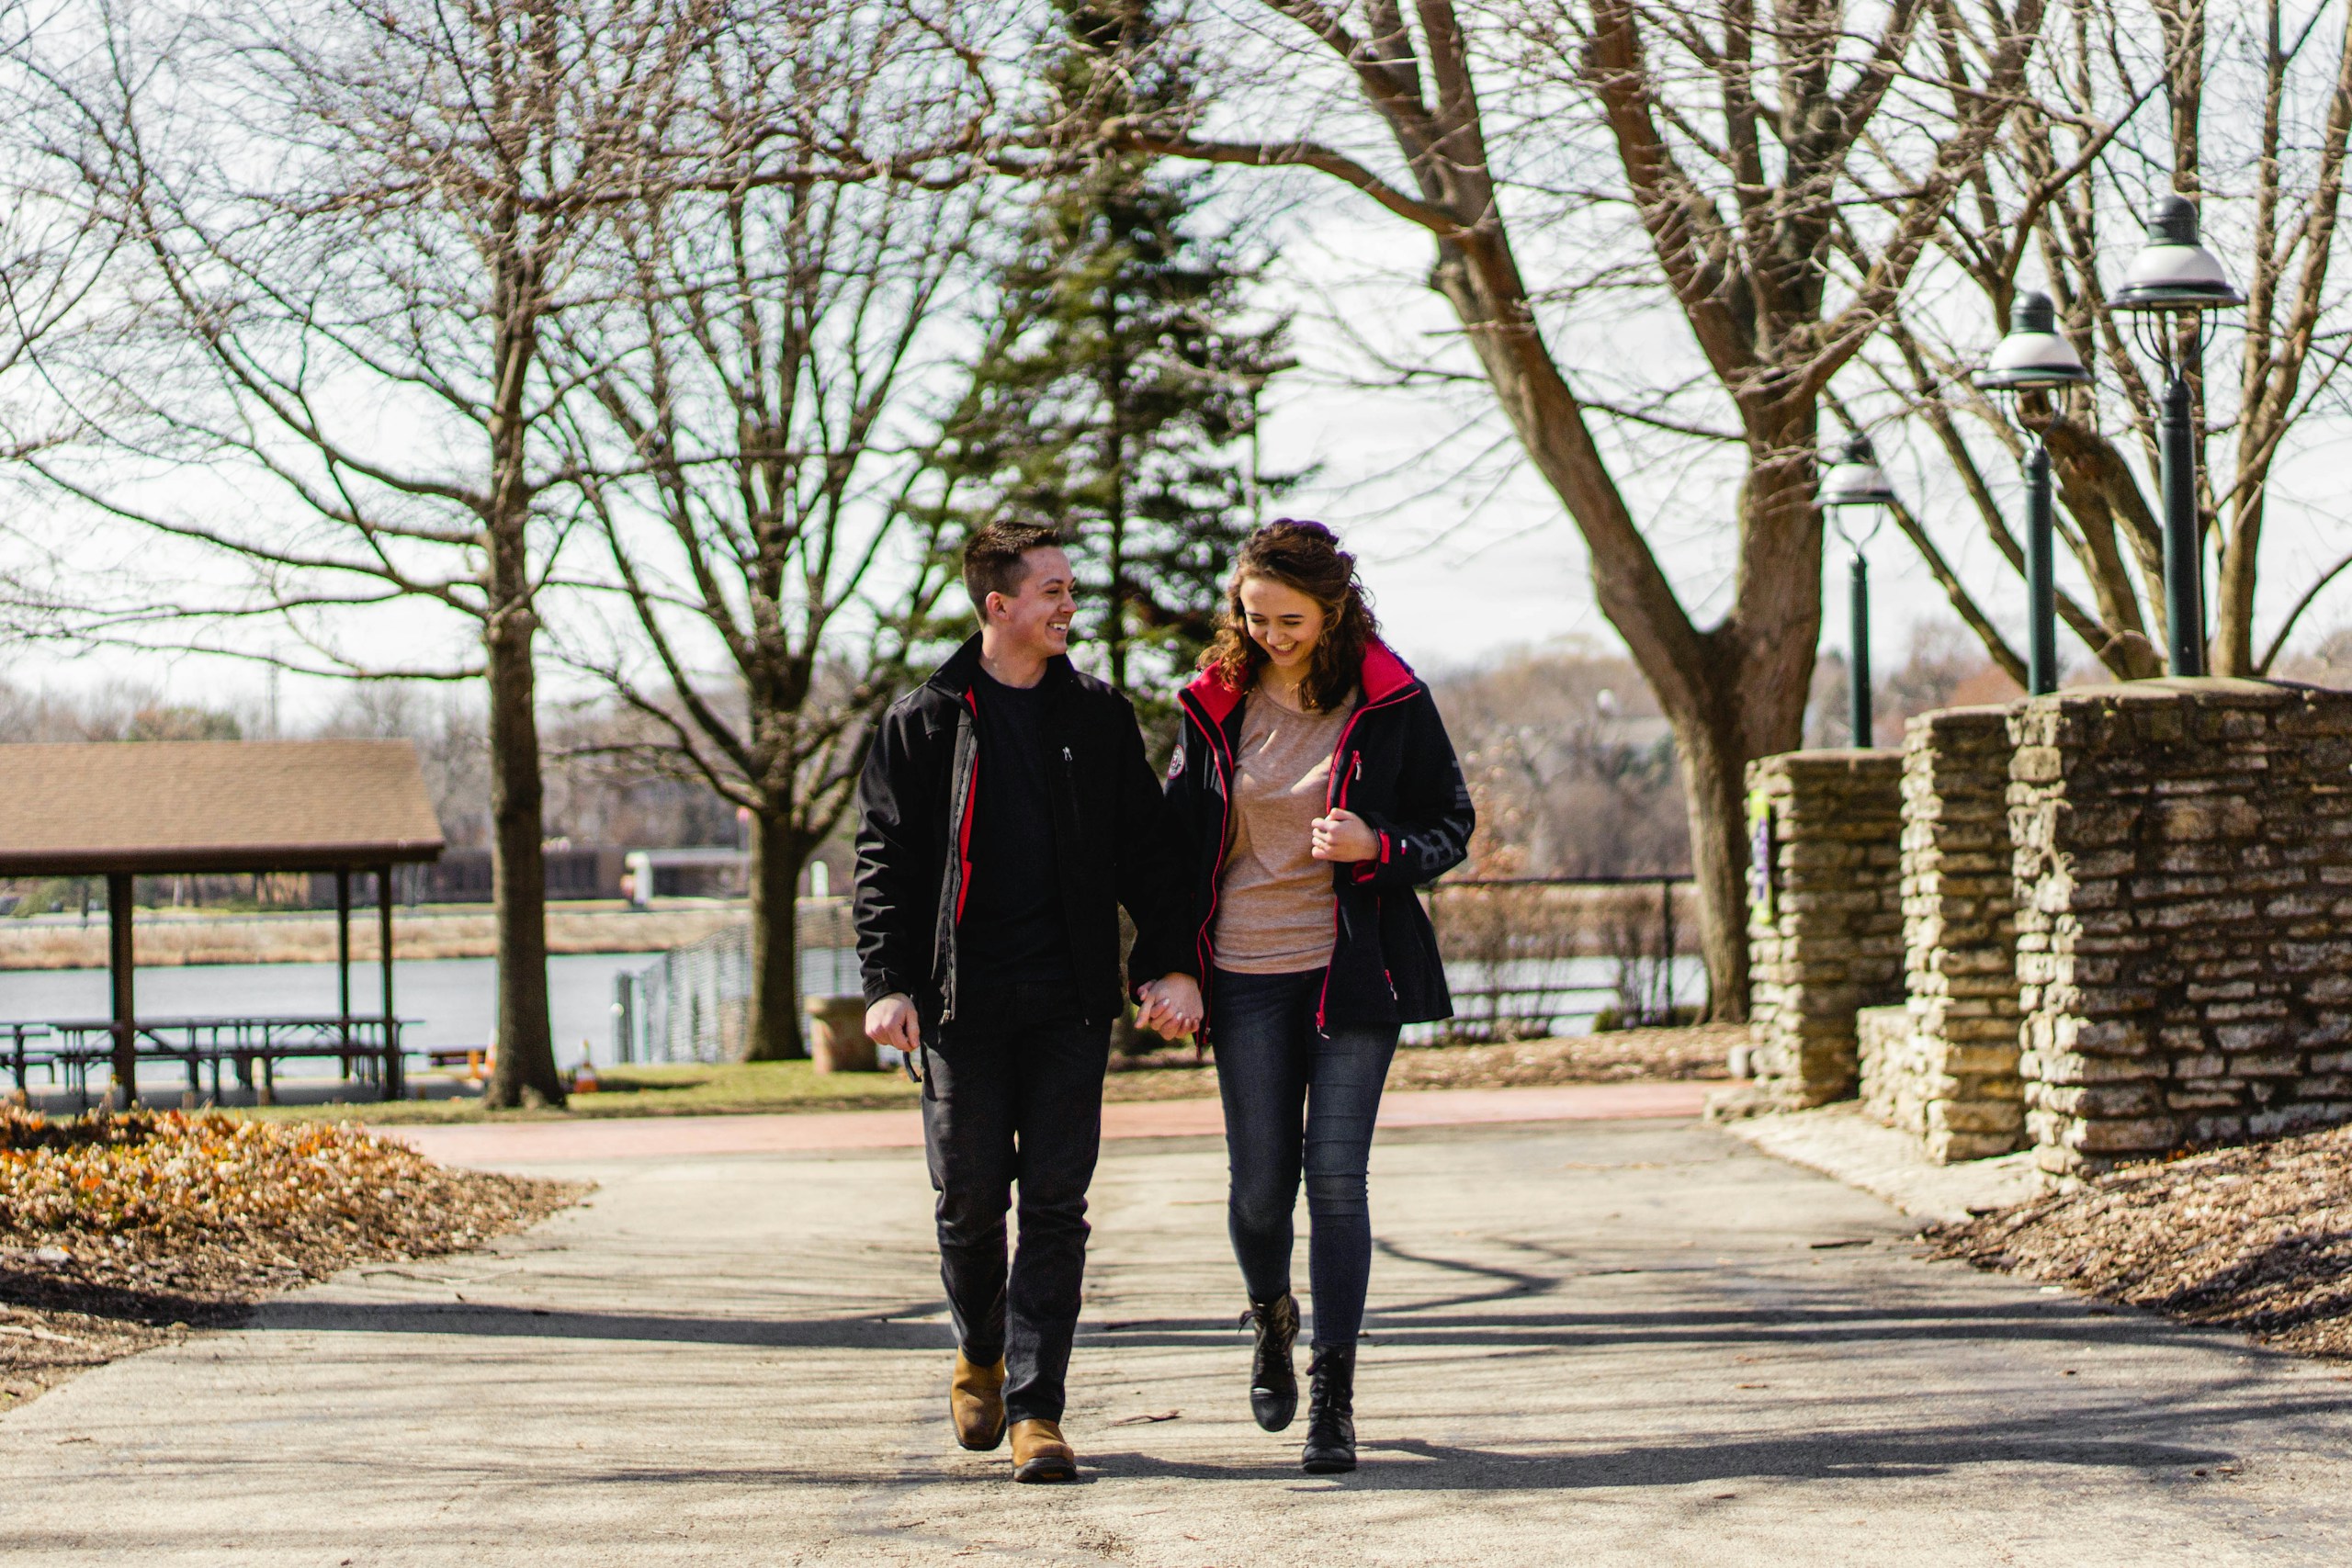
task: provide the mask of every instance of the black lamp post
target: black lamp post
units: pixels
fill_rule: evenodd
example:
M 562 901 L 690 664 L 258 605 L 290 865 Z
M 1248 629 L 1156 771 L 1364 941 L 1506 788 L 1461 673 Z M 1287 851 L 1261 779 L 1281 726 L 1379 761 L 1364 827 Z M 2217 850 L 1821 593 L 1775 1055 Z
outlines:
M 2057 671 L 2054 596 L 2053 503 L 2051 463 L 2041 428 L 2027 426 L 2017 407 L 2017 394 L 2031 391 L 2052 393 L 2090 381 L 2090 375 L 2068 340 L 2057 332 L 2053 304 L 2047 295 L 2027 290 L 2014 299 L 2009 332 L 1996 346 L 1977 384 L 2001 395 L 2010 418 L 2032 438 L 2023 463 L 2027 488 L 2026 550 L 2029 604 L 2028 693 L 2045 695 L 2056 689 Z
M 1857 541 L 1839 524 L 1839 532 L 1852 551 L 1849 571 L 1849 687 L 1852 746 L 1865 750 L 1871 745 L 1872 714 L 1869 649 L 1868 571 L 1863 550 L 1878 524 L 1874 519 L 1871 528 Z M 1842 510 L 1865 507 L 1883 509 L 1900 504 L 1865 435 L 1852 435 L 1823 476 L 1816 502 L 1834 516 Z
M 2137 340 L 2165 375 L 2159 427 L 2166 622 L 2170 670 L 2176 676 L 2204 674 L 2204 616 L 2201 549 L 2195 489 L 2195 458 L 2188 378 L 2208 339 L 2207 313 L 2245 304 L 2212 255 L 2199 243 L 2197 208 L 2184 197 L 2170 194 L 2158 201 L 2149 228 L 2149 238 L 2108 300 L 2110 310 L 2132 317 Z

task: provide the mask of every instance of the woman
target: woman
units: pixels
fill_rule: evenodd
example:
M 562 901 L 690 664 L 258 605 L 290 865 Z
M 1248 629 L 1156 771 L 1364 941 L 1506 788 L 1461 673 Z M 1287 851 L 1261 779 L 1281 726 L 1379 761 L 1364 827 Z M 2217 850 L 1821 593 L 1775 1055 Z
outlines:
M 1297 1304 L 1291 1293 L 1292 1214 L 1303 1168 L 1311 1220 L 1309 1271 L 1314 1314 L 1306 1471 L 1322 1474 L 1355 1467 L 1351 1385 L 1372 1252 L 1365 1173 L 1379 1098 L 1402 1024 L 1450 1017 L 1452 1008 L 1432 930 L 1414 889 L 1462 862 L 1475 824 L 1471 801 L 1430 690 L 1382 642 L 1350 556 L 1323 525 L 1283 519 L 1255 532 L 1240 552 L 1219 636 L 1180 700 L 1186 720 L 1168 789 L 1172 817 L 1186 850 L 1208 1025 L 1225 1111 L 1230 1172 L 1229 1230 L 1250 1303 L 1243 1321 L 1256 1330 L 1250 1400 L 1260 1426 L 1279 1432 L 1295 1415 Z

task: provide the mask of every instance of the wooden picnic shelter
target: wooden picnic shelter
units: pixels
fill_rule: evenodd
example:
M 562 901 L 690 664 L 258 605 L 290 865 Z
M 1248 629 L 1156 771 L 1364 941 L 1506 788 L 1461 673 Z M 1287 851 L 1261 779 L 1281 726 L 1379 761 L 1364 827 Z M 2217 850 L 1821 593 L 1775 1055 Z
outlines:
M 355 871 L 376 873 L 382 981 L 380 1037 L 364 1042 L 369 1055 L 380 1050 L 382 1091 L 388 1099 L 402 1092 L 393 982 L 393 865 L 436 860 L 445 845 L 413 745 L 403 739 L 0 744 L 0 876 L 106 877 L 112 1007 L 105 1031 L 118 1102 L 135 1102 L 141 1027 L 164 1055 L 186 1058 L 192 1085 L 208 1038 L 217 1081 L 220 1055 L 234 1056 L 243 1071 L 284 1055 L 342 1055 L 347 1072 L 369 1020 L 355 1019 L 351 996 L 351 880 Z M 134 987 L 133 877 L 180 874 L 334 872 L 337 887 L 338 1019 L 179 1020 L 181 1044 L 172 1047 L 138 1017 Z M 295 1025 L 310 1026 L 311 1050 L 287 1043 Z

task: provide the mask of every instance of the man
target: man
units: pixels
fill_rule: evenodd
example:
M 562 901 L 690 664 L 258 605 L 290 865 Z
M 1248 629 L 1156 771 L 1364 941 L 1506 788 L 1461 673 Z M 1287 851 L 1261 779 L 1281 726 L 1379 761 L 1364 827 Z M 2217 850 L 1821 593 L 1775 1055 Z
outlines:
M 1117 907 L 1124 904 L 1137 928 L 1130 972 L 1161 977 L 1140 988 L 1142 1025 L 1172 1035 L 1198 1027 L 1202 1005 L 1188 943 L 1173 924 L 1177 870 L 1162 826 L 1162 797 L 1128 702 L 1112 688 L 1074 670 L 1066 655 L 1075 580 L 1057 535 L 1035 525 L 994 524 L 975 531 L 964 549 L 963 577 L 982 629 L 884 718 L 861 781 L 855 910 L 870 1036 L 918 1062 L 943 1276 L 959 1343 L 949 1397 L 958 1443 L 993 1450 L 1010 1429 L 1017 1482 L 1072 1480 L 1076 1458 L 1060 1432 L 1065 1375 L 1081 1299 L 1087 1190 L 1096 1163 L 1110 1024 L 1123 1008 Z M 1007 1269 L 1005 1221 L 1018 1184 L 1019 1247 Z

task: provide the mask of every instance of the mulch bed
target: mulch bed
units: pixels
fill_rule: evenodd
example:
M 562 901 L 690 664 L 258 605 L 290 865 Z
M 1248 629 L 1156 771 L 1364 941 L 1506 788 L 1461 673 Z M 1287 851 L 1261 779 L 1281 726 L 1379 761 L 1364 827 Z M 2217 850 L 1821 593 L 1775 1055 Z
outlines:
M 412 1258 L 470 1249 L 577 1201 L 582 1186 L 447 1168 L 349 1124 L 262 1122 L 213 1114 L 141 1111 L 56 1121 L 0 1105 L 0 1411 L 88 1367 L 236 1318 L 260 1298 L 367 1260 Z
M 2240 1331 L 2283 1349 L 2327 1357 L 2352 1357 L 2352 1126 L 2129 1167 L 2023 1204 L 1924 1233 L 1931 1255 L 2071 1287 L 2100 1299 L 2151 1309 L 2193 1324 Z
M 1746 1024 L 1713 1024 L 1625 1031 L 1494 1044 L 1407 1047 L 1396 1052 L 1386 1083 L 1390 1089 L 1486 1089 L 1634 1081 L 1725 1079 L 1730 1048 L 1748 1038 Z M 1185 1046 L 1114 1058 L 1104 1098 L 1114 1101 L 1184 1098 L 1216 1093 L 1208 1064 Z
M 1749 1036 L 1745 1023 L 1617 1031 L 1581 1036 L 1482 1045 L 1461 1045 L 1399 1050 L 1387 1081 L 1391 1089 L 1532 1087 L 1603 1082 L 1727 1079 L 1729 1049 Z

